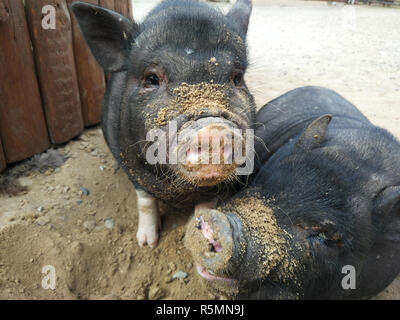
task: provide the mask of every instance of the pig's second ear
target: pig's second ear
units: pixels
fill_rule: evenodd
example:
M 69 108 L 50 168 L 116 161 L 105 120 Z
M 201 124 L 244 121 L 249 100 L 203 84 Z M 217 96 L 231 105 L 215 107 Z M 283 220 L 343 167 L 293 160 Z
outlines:
M 308 151 L 320 146 L 324 140 L 327 129 L 332 119 L 332 115 L 327 114 L 320 117 L 312 122 L 305 130 L 300 137 L 296 143 L 295 148 L 300 149 L 304 151 Z
M 236 2 L 227 14 L 227 18 L 237 24 L 238 30 L 240 34 L 243 38 L 246 38 L 247 31 L 251 13 L 252 9 L 252 0 L 236 0 Z
M 113 11 L 89 4 L 81 2 L 74 2 L 71 7 L 72 10 L 77 19 L 85 39 L 93 55 L 105 71 L 110 72 L 114 72 L 123 70 L 127 68 L 128 58 L 133 34 L 137 29 L 137 25 L 129 19 Z
M 375 207 L 374 213 L 377 214 L 376 218 L 384 222 L 386 229 L 385 233 L 384 238 L 394 240 L 400 242 L 400 186 L 391 186 L 383 190 L 376 198 L 374 203 Z

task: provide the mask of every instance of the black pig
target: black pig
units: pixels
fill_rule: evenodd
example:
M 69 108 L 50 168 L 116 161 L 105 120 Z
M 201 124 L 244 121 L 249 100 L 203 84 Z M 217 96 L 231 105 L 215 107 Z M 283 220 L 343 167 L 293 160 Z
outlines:
M 192 253 L 199 273 L 213 290 L 234 298 L 269 299 L 349 299 L 369 297 L 382 291 L 400 272 L 400 143 L 385 130 L 372 125 L 353 105 L 332 90 L 316 87 L 303 87 L 289 92 L 268 103 L 258 112 L 256 121 L 262 124 L 255 132 L 266 144 L 257 144 L 260 168 L 248 187 L 214 209 L 198 209 L 187 227 L 186 245 Z
M 137 237 L 139 245 L 157 246 L 160 222 L 156 199 L 160 199 L 172 206 L 179 207 L 206 203 L 213 197 L 233 185 L 239 163 L 227 161 L 233 156 L 233 149 L 225 141 L 232 137 L 243 142 L 244 135 L 238 135 L 232 131 L 251 128 L 255 117 L 255 103 L 242 78 L 247 68 L 246 35 L 252 6 L 250 0 L 238 0 L 226 15 L 198 1 L 182 0 L 166 0 L 153 9 L 142 23 L 138 24 L 115 12 L 82 2 L 74 2 L 72 8 L 91 51 L 99 63 L 111 77 L 102 107 L 102 126 L 104 135 L 111 152 L 126 172 L 136 188 L 138 197 L 139 223 Z M 223 163 L 208 163 L 210 153 L 218 156 Z M 210 137 L 218 142 L 218 146 L 207 146 Z M 171 153 L 179 155 L 174 162 Z M 161 139 L 170 138 L 169 144 Z M 200 140 L 208 142 L 199 146 Z

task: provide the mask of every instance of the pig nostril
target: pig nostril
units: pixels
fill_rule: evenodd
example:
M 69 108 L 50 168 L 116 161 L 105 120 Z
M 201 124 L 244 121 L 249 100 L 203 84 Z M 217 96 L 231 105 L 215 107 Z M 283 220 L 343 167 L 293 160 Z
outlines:
M 220 244 L 214 240 L 212 240 L 209 244 L 209 250 L 210 252 L 214 252 L 216 253 L 222 251 L 222 248 Z
M 195 226 L 199 231 L 200 229 L 202 234 L 208 241 L 208 252 L 214 252 L 216 253 L 222 251 L 222 247 L 219 242 L 217 242 L 215 238 L 213 236 L 213 232 L 211 228 L 208 223 L 204 221 L 203 217 L 201 216 L 196 218 L 196 222 Z
M 215 252 L 219 252 L 223 249 L 216 243 L 209 243 L 209 251 L 213 252 L 217 253 Z

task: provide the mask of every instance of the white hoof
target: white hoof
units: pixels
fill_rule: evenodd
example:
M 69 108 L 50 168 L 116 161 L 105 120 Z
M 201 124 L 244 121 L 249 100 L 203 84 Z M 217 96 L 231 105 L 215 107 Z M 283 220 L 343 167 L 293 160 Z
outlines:
M 136 235 L 138 243 L 140 247 L 147 245 L 152 248 L 156 247 L 158 243 L 159 238 L 160 222 L 160 216 L 158 212 L 157 201 L 155 198 L 145 192 L 146 191 L 139 190 L 137 192 L 138 212 L 139 218 L 138 227 L 138 231 Z

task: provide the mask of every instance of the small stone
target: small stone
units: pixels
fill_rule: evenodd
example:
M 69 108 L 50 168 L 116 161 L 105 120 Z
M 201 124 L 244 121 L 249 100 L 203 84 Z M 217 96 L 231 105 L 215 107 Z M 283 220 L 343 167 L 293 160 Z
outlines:
M 176 270 L 176 265 L 172 262 L 171 261 L 168 265 L 168 268 L 173 271 Z
M 50 221 L 50 219 L 44 216 L 43 216 L 41 217 L 40 217 L 35 221 L 38 225 L 43 226 L 49 223 Z
M 32 185 L 33 183 L 34 182 L 30 179 L 25 177 L 22 177 L 18 178 L 18 183 L 23 187 L 28 187 Z
M 91 193 L 90 192 L 87 188 L 83 187 L 81 187 L 80 190 L 82 193 L 83 194 L 86 196 L 87 196 Z
M 90 232 L 91 231 L 95 228 L 95 221 L 91 220 L 87 220 L 89 221 L 85 221 L 83 224 L 83 227 Z
M 183 279 L 187 278 L 188 274 L 186 272 L 182 271 L 177 271 L 172 277 L 172 279 Z
M 118 170 L 120 167 L 118 162 L 116 161 L 114 161 L 112 165 L 112 166 L 114 170 Z
M 41 206 L 37 208 L 38 213 L 39 212 L 41 212 L 45 209 Z
M 104 219 L 104 226 L 108 229 L 113 229 L 114 227 L 114 221 L 112 217 L 108 217 Z

